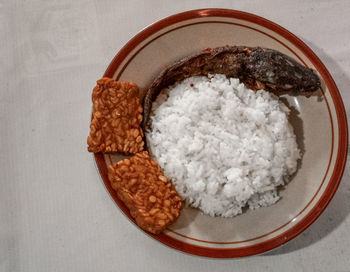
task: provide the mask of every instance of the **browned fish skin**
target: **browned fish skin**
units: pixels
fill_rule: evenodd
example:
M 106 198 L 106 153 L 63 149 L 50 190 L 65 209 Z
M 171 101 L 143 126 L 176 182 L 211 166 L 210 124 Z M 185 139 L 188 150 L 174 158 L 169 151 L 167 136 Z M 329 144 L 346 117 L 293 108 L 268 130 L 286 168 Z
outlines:
M 307 68 L 289 57 L 275 50 L 260 48 L 253 48 L 245 63 L 245 68 L 246 76 L 263 83 L 266 87 L 265 89 L 272 91 L 275 93 L 283 92 L 292 90 L 302 94 L 306 94 L 317 90 L 320 86 L 320 82 L 319 78 L 312 69 Z
M 252 89 L 264 89 L 272 92 L 278 95 L 288 92 L 296 92 L 307 96 L 320 87 L 320 80 L 316 73 L 311 69 L 305 67 L 291 58 L 275 50 L 257 47 L 252 48 L 243 46 L 225 46 L 203 51 L 197 54 L 185 58 L 177 62 L 163 71 L 155 80 L 147 91 L 144 101 L 144 110 L 143 129 L 145 129 L 151 111 L 152 103 L 158 95 L 161 90 L 177 82 L 189 77 L 212 74 L 224 74 L 228 77 L 233 77 L 238 78 L 248 87 Z

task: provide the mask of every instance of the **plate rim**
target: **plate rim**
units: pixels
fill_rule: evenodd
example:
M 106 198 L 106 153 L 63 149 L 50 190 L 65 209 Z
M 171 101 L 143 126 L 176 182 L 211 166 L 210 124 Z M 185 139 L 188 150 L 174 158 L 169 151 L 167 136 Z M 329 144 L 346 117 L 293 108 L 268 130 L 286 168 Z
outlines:
M 179 22 L 197 18 L 210 17 L 219 17 L 239 19 L 257 24 L 275 32 L 285 38 L 300 50 L 311 61 L 323 78 L 327 86 L 333 102 L 338 123 L 338 148 L 335 163 L 331 177 L 325 190 L 318 201 L 310 211 L 296 224 L 281 234 L 277 236 L 253 245 L 246 246 L 235 248 L 212 248 L 191 244 L 178 240 L 163 233 L 159 235 L 155 235 L 145 231 L 144 232 L 155 239 L 164 244 L 175 249 L 194 255 L 216 258 L 229 258 L 249 256 L 262 253 L 273 249 L 284 244 L 299 235 L 315 221 L 325 209 L 334 195 L 342 178 L 347 158 L 348 138 L 348 125 L 343 102 L 338 89 L 333 79 L 325 66 L 313 51 L 302 41 L 295 35 L 281 26 L 269 20 L 254 14 L 236 10 L 215 8 L 190 10 L 172 15 L 158 21 L 148 26 L 142 30 L 126 43 L 113 59 L 107 68 L 103 76 L 106 77 L 112 77 L 119 66 L 133 49 L 140 43 L 151 35 L 164 28 Z M 107 172 L 107 168 L 103 153 L 95 153 L 94 156 L 97 167 L 101 177 L 110 195 L 125 215 L 136 225 L 135 221 L 131 216 L 126 206 L 116 197 L 114 192 L 109 183 Z

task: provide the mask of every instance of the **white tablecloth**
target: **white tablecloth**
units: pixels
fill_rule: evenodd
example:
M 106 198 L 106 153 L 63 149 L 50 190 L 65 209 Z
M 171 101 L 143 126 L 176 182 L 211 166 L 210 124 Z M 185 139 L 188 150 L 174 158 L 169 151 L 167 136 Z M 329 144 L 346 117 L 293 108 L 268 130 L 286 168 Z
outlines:
M 86 151 L 86 138 L 89 132 L 91 104 L 90 98 L 92 88 L 118 50 L 138 31 L 155 21 L 172 14 L 190 9 L 209 7 L 233 8 L 257 14 L 278 23 L 296 34 L 312 48 L 326 65 L 338 85 L 348 112 L 350 108 L 350 2 L 346 0 L 331 1 L 327 0 L 317 1 L 263 1 L 259 0 L 241 1 L 117 1 L 113 0 L 9 1 L 2 0 L 0 4 L 0 127 L 0 271 L 217 271 L 350 271 L 350 197 L 349 168 L 347 167 L 339 189 L 327 209 L 309 229 L 283 247 L 263 255 L 233 260 L 217 260 L 187 255 L 166 247 L 145 235 L 129 222 L 112 201 L 100 179 L 91 154 Z

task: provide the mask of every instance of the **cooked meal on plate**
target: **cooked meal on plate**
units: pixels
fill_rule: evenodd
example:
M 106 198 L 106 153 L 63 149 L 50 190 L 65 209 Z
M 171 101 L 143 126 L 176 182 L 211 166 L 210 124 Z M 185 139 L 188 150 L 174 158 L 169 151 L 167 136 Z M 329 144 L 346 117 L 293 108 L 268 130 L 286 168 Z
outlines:
M 159 233 L 176 220 L 181 211 L 182 203 L 199 209 L 209 216 L 231 217 L 240 214 L 245 207 L 252 209 L 268 206 L 278 201 L 278 187 L 287 184 L 291 175 L 297 171 L 297 163 L 301 156 L 293 129 L 288 120 L 290 110 L 276 95 L 288 93 L 296 93 L 308 96 L 320 88 L 320 81 L 314 71 L 303 66 L 291 58 L 277 51 L 258 47 L 252 48 L 241 46 L 226 46 L 212 49 L 208 48 L 197 54 L 178 61 L 166 69 L 156 78 L 147 91 L 142 108 L 136 84 L 129 82 L 117 82 L 112 79 L 105 78 L 98 80 L 92 96 L 93 108 L 88 147 L 89 152 L 116 152 L 134 156 L 109 166 L 109 177 L 113 189 L 129 209 L 137 224 L 142 228 L 153 233 Z

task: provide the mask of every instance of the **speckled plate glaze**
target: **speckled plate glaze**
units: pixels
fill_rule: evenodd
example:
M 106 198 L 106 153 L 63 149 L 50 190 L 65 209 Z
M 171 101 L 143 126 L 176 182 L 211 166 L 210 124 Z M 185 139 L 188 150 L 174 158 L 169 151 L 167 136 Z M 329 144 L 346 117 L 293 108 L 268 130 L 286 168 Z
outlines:
M 202 9 L 189 11 L 168 17 L 151 25 L 140 32 L 123 47 L 112 61 L 103 76 L 118 80 L 135 82 L 141 88 L 141 99 L 152 81 L 163 69 L 177 60 L 206 48 L 227 45 L 242 45 L 267 47 L 281 51 L 307 66 L 316 70 L 322 81 L 322 88 L 313 97 L 293 96 L 284 95 L 282 99 L 292 108 L 291 122 L 294 127 L 298 143 L 304 154 L 297 173 L 285 189 L 280 192 L 281 200 L 273 206 L 252 211 L 248 211 L 241 215 L 230 219 L 209 217 L 192 208 L 185 208 L 176 222 L 160 235 L 148 234 L 160 242 L 178 250 L 196 255 L 221 258 L 242 257 L 262 253 L 277 247 L 294 238 L 308 227 L 323 211 L 333 196 L 340 182 L 346 161 L 348 134 L 346 117 L 342 100 L 334 81 L 324 65 L 308 46 L 294 35 L 277 24 L 255 15 L 233 10 L 217 9 Z M 110 185 L 107 175 L 107 165 L 120 160 L 121 156 L 95 154 L 96 163 L 107 190 L 124 214 L 135 223 L 125 205 L 120 201 Z

